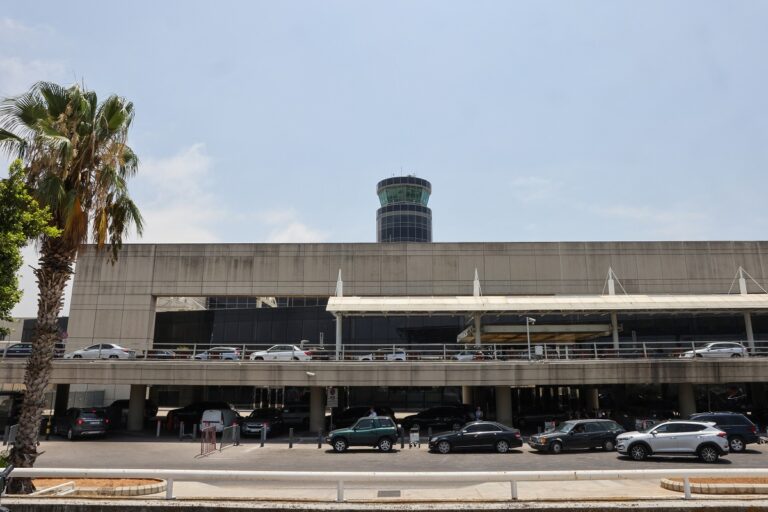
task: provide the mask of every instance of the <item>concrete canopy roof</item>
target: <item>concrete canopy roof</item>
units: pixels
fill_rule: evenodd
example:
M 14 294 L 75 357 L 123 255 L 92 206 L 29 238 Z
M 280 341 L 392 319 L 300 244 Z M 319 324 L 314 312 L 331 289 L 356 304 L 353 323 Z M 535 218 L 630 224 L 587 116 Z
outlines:
M 634 313 L 690 312 L 768 311 L 768 294 L 712 294 L 708 295 L 604 295 L 582 296 L 467 296 L 415 297 L 329 297 L 327 312 L 348 315 L 459 315 L 476 313 L 493 314 L 597 313 L 610 313 L 615 312 Z

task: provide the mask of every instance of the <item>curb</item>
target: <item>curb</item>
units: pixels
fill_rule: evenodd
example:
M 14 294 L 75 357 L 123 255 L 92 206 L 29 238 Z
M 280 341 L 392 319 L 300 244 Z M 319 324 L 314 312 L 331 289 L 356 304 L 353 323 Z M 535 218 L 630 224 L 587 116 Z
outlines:
M 745 494 L 749 495 L 760 494 L 768 494 L 768 484 L 738 484 L 716 483 L 698 483 L 690 482 L 690 488 L 692 493 L 701 494 L 711 494 L 740 495 Z M 684 482 L 665 478 L 661 480 L 661 487 L 671 491 L 684 492 Z

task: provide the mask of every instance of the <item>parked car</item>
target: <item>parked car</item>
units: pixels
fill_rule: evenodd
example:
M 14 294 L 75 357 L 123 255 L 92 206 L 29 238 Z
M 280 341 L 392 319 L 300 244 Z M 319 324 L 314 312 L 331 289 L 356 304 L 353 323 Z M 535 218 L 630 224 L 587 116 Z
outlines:
M 492 360 L 493 356 L 482 351 L 478 350 L 465 350 L 453 355 L 452 359 L 460 361 Z
M 607 451 L 612 451 L 616 445 L 616 437 L 625 431 L 619 424 L 612 420 L 598 419 L 588 419 L 586 420 L 571 420 L 560 423 L 555 429 L 529 437 L 529 445 L 538 451 L 546 451 L 557 454 L 564 450 L 602 448 Z
M 205 428 L 213 427 L 217 433 L 222 432 L 224 428 L 240 424 L 242 417 L 237 411 L 227 407 L 228 408 L 222 408 L 210 409 L 203 411 L 198 429 L 201 431 Z
M 520 431 L 495 422 L 485 421 L 477 421 L 466 424 L 459 431 L 446 432 L 435 435 L 429 439 L 428 447 L 431 452 L 438 452 L 442 454 L 446 454 L 452 451 L 463 451 L 493 449 L 499 453 L 507 453 L 510 448 L 522 446 L 523 442 Z
M 221 409 L 232 408 L 227 402 L 206 401 L 190 403 L 182 408 L 169 411 L 166 416 L 166 428 L 169 430 L 177 430 L 181 422 L 185 422 L 185 429 L 189 432 L 194 424 L 199 424 L 201 420 L 204 411 L 211 409 Z
M 286 426 L 297 426 L 308 427 L 309 423 L 310 409 L 309 405 L 301 404 L 287 404 L 282 411 L 282 417 Z
M 734 342 L 716 342 L 706 344 L 703 348 L 686 351 L 679 357 L 686 358 L 692 358 L 696 357 L 713 358 L 748 357 L 748 349 L 741 344 Z
M 92 436 L 105 436 L 109 423 L 109 421 L 103 409 L 97 408 L 69 408 L 63 416 L 54 416 L 52 423 L 53 434 L 65 436 L 70 440 L 81 437 Z
M 106 416 L 109 421 L 109 429 L 116 429 L 126 425 L 129 408 L 129 399 L 121 399 L 113 402 L 104 409 Z M 151 419 L 156 417 L 158 412 L 158 406 L 150 399 L 145 399 L 144 403 L 143 418 L 144 423 Z
M 669 421 L 657 425 L 646 431 L 625 432 L 617 437 L 617 452 L 639 461 L 653 455 L 693 455 L 708 463 L 713 463 L 728 453 L 729 445 L 726 432 L 714 426 L 712 422 L 688 421 Z
M 392 349 L 382 348 L 370 353 L 355 357 L 357 361 L 362 361 L 406 361 L 408 357 L 405 349 L 399 348 Z
M 290 345 L 275 345 L 264 351 L 258 351 L 252 352 L 249 356 L 251 360 L 271 360 L 288 361 L 293 360 L 308 361 L 312 359 L 312 352 L 308 350 L 304 350 L 296 346 Z
M 171 350 L 163 349 L 152 349 L 147 352 L 147 359 L 174 359 L 177 357 L 175 352 Z
M 337 429 L 330 432 L 325 440 L 333 447 L 333 450 L 339 453 L 346 451 L 351 446 L 361 446 L 378 447 L 380 451 L 385 452 L 391 451 L 395 443 L 398 436 L 397 428 L 392 418 L 383 416 L 372 418 L 361 418 L 352 426 L 348 428 Z
M 21 358 L 30 357 L 32 350 L 32 343 L 16 343 L 6 347 L 2 352 L 1 356 L 7 358 Z
M 268 437 L 285 430 L 285 423 L 282 410 L 274 408 L 254 409 L 241 423 L 241 431 L 244 436 L 251 435 L 256 435 L 260 436 L 262 430 L 266 430 L 266 436 Z
M 475 419 L 471 408 L 463 406 L 440 406 L 427 409 L 416 414 L 408 416 L 402 420 L 403 429 L 407 431 L 416 426 L 425 431 L 431 427 L 433 431 L 442 430 L 449 430 L 454 431 L 458 430 L 465 424 Z
M 64 359 L 133 359 L 137 356 L 135 351 L 116 344 L 107 343 L 103 343 L 90 346 L 64 355 Z
M 213 347 L 203 352 L 198 353 L 191 357 L 191 359 L 200 360 L 240 360 L 240 350 L 235 347 L 226 347 L 220 346 L 218 347 Z
M 730 452 L 743 452 L 748 444 L 758 443 L 760 439 L 758 433 L 757 426 L 743 414 L 732 412 L 709 412 L 707 413 L 700 413 L 691 415 L 688 419 L 703 422 L 712 422 L 718 428 L 726 433 Z
M 333 421 L 333 427 L 338 428 L 347 427 L 353 425 L 358 419 L 370 416 L 370 407 L 366 406 L 356 406 L 354 407 L 350 407 L 340 412 L 336 413 L 332 416 L 326 416 L 326 428 L 330 427 L 331 418 Z M 395 418 L 395 414 L 392 408 L 376 406 L 374 410 L 377 416 L 388 417 L 394 420 Z

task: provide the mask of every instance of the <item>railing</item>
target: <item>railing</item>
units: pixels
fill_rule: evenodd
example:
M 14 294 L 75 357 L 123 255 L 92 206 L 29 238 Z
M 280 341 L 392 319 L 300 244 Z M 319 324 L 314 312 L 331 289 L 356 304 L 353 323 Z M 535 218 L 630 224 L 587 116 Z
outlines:
M 201 428 L 201 451 L 200 455 L 203 456 L 207 455 L 216 451 L 216 431 L 215 427 L 209 427 Z
M 378 483 L 395 482 L 410 484 L 447 483 L 471 483 L 504 482 L 510 484 L 510 500 L 518 500 L 518 482 L 572 481 L 583 480 L 641 480 L 676 477 L 684 480 L 684 499 L 691 499 L 690 478 L 697 477 L 740 478 L 768 477 L 768 469 L 662 469 L 618 470 L 551 471 L 406 472 L 349 472 L 271 471 L 201 470 L 123 469 L 35 468 L 20 468 L 13 471 L 12 477 L 51 478 L 156 478 L 165 479 L 167 483 L 165 499 L 174 499 L 173 486 L 175 481 L 209 482 L 214 481 L 245 481 L 250 482 L 269 481 L 291 482 L 304 487 L 307 482 L 331 483 L 336 485 L 337 493 L 336 502 L 344 502 L 345 483 L 352 482 Z
M 623 340 L 615 347 L 612 341 L 600 341 L 565 343 L 531 343 L 530 348 L 526 343 L 484 344 L 479 347 L 469 344 L 448 343 L 442 344 L 365 344 L 343 345 L 340 354 L 340 360 L 361 362 L 440 361 L 553 361 L 619 359 L 690 359 L 768 357 L 768 341 L 754 341 L 754 350 L 748 341 L 728 342 L 723 343 L 739 343 L 735 350 L 712 351 L 705 349 L 710 343 L 722 343 L 717 341 L 635 341 Z M 297 350 L 277 352 L 269 349 L 274 345 L 254 344 L 241 344 L 229 346 L 229 350 L 210 350 L 215 347 L 210 344 L 194 344 L 186 345 L 155 343 L 152 349 L 145 352 L 139 350 L 135 357 L 139 359 L 166 361 L 252 361 L 257 362 L 273 360 L 284 361 L 310 361 L 336 360 L 335 345 L 316 346 L 296 346 Z M 109 359 L 115 363 L 132 359 Z M 99 355 L 95 353 L 93 359 L 99 359 Z
M 219 451 L 223 451 L 224 448 L 230 446 L 238 446 L 240 443 L 240 426 L 236 424 L 231 426 L 223 428 L 220 444 Z M 215 436 L 214 438 L 214 447 L 215 445 Z

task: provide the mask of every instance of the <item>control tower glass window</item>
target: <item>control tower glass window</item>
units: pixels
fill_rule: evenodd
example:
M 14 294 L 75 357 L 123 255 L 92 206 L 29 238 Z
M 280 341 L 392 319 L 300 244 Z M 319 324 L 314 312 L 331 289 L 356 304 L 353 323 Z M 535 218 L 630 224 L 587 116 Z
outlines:
M 411 176 L 389 178 L 381 181 L 377 184 L 377 193 L 381 207 L 377 212 L 377 242 L 432 242 L 432 222 L 431 211 L 427 206 L 431 192 L 431 185 L 429 181 Z

